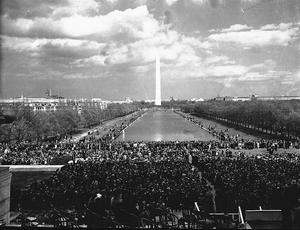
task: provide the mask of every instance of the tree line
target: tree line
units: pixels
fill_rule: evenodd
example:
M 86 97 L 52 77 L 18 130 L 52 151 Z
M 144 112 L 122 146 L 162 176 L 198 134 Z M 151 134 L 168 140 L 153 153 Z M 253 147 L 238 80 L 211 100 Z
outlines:
M 216 101 L 192 102 L 185 100 L 173 100 L 171 101 L 162 103 L 162 107 L 169 109 L 180 109 L 185 112 L 194 114 L 202 118 L 212 119 L 266 133 L 285 139 L 296 139 L 300 138 L 300 100 L 280 101 L 242 101 L 238 102 L 228 101 Z M 40 112 L 34 112 L 31 107 L 21 104 L 15 104 L 12 108 L 15 112 L 17 117 L 14 123 L 2 125 L 0 131 L 0 141 L 21 141 L 29 139 L 35 139 L 40 140 L 46 137 L 60 136 L 78 132 L 82 128 L 95 126 L 106 120 L 111 119 L 129 114 L 140 109 L 153 107 L 154 103 L 142 101 L 129 104 L 109 104 L 105 110 L 98 107 L 83 107 L 80 113 L 70 105 L 60 106 L 60 109 L 56 111 Z
M 83 107 L 80 113 L 70 105 L 62 106 L 61 104 L 59 109 L 55 111 L 39 112 L 34 112 L 30 106 L 21 103 L 19 104 L 15 104 L 9 108 L 16 113 L 16 119 L 13 123 L 2 125 L 0 131 L 0 140 L 8 142 L 11 141 L 16 141 L 33 140 L 37 141 L 49 138 L 59 137 L 72 134 L 78 132 L 83 128 L 89 128 L 93 126 L 101 124 L 103 121 L 126 115 L 138 110 L 140 108 L 135 104 L 108 104 L 106 109 L 102 109 L 97 107 Z
M 289 101 L 242 101 L 238 102 L 228 101 L 209 101 L 193 103 L 187 103 L 182 105 L 181 108 L 184 112 L 193 113 L 201 117 L 218 120 L 224 122 L 270 134 L 285 139 L 296 139 L 300 138 L 300 100 L 291 100 Z

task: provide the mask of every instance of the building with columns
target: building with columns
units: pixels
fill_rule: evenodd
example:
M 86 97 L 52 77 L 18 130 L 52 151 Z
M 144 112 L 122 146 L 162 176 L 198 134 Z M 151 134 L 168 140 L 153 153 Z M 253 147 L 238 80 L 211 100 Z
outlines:
M 65 107 L 72 107 L 75 111 L 76 109 L 80 112 L 83 108 L 95 108 L 106 109 L 109 102 L 110 101 L 104 101 L 100 99 L 81 99 L 73 100 L 75 99 L 55 98 L 51 97 L 39 98 L 35 98 L 23 97 L 23 96 L 19 98 L 1 99 L 0 98 L 0 103 L 4 106 L 12 106 L 16 104 L 21 104 L 30 106 L 34 112 L 45 112 L 56 111 L 64 108 Z

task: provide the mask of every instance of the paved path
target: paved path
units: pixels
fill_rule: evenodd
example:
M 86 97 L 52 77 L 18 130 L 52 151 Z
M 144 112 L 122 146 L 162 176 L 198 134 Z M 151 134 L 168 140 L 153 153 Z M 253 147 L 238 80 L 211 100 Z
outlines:
M 84 137 L 88 135 L 89 132 L 98 131 L 99 133 L 100 134 L 96 137 L 102 137 L 107 134 L 112 127 L 117 126 L 117 127 L 121 125 L 124 121 L 131 118 L 133 114 L 134 114 L 138 113 L 136 111 L 135 113 L 127 115 L 124 117 L 120 117 L 112 119 L 113 120 L 104 121 L 101 125 L 95 126 L 93 128 L 85 130 L 84 132 L 78 134 L 74 134 L 71 141 L 76 142 L 77 142 Z

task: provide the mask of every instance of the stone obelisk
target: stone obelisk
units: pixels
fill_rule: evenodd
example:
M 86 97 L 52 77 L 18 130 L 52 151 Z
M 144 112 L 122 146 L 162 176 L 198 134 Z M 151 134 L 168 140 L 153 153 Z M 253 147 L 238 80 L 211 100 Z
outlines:
M 160 67 L 160 59 L 159 54 L 157 54 L 156 59 L 156 95 L 155 104 L 156 106 L 160 106 L 161 104 L 161 84 Z

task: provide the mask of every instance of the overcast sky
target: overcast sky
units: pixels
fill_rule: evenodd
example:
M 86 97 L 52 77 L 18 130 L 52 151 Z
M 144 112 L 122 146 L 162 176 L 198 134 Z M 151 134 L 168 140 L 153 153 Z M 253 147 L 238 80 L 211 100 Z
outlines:
M 155 100 L 155 61 L 158 52 L 161 60 L 162 100 L 172 97 L 180 99 L 201 98 L 208 99 L 218 96 L 248 96 L 254 94 L 263 95 L 300 95 L 300 50 L 299 46 L 300 10 L 300 1 L 294 0 L 114 0 L 1 0 L 1 98 L 20 97 L 22 93 L 26 97 L 42 97 L 49 88 L 52 93 L 69 98 L 101 98 L 105 100 L 122 100 L 126 97 L 136 100 Z

